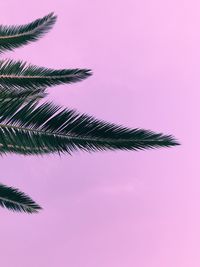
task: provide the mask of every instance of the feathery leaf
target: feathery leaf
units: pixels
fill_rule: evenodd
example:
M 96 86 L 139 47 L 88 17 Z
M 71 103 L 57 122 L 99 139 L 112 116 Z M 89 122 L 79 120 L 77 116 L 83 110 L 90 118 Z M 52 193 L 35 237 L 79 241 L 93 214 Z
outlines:
M 35 213 L 37 212 L 42 208 L 37 204 L 28 196 L 21 192 L 17 189 L 0 184 L 0 206 L 1 206 L 8 209 L 18 212 Z
M 38 19 L 28 24 L 19 26 L 5 26 L 1 25 L 0 28 L 0 52 L 2 52 L 8 50 L 12 50 L 21 46 L 27 44 L 31 42 L 36 41 L 40 38 L 52 28 L 56 21 L 56 15 L 55 17 L 53 13 L 50 13 L 50 14 L 40 19 Z
M 80 81 L 87 78 L 91 75 L 91 71 L 88 69 L 65 69 L 55 70 L 47 68 L 39 67 L 32 65 L 28 65 L 26 62 L 9 60 L 2 60 L 0 63 L 0 90 L 6 89 L 10 91 L 17 90 L 39 90 L 40 87 L 42 91 L 45 87 L 61 84 L 72 83 Z
M 80 114 L 75 111 L 67 109 L 62 110 L 57 106 L 51 103 L 47 103 L 37 106 L 36 102 L 32 101 L 24 105 L 23 99 L 11 101 L 0 101 L 0 153 L 10 153 L 29 154 L 64 153 L 70 153 L 77 150 L 91 151 L 114 150 L 141 150 L 150 148 L 167 147 L 178 145 L 178 143 L 172 136 L 168 135 L 158 134 L 151 131 L 140 129 L 131 129 L 102 121 L 96 119 L 90 116 L 84 114 Z

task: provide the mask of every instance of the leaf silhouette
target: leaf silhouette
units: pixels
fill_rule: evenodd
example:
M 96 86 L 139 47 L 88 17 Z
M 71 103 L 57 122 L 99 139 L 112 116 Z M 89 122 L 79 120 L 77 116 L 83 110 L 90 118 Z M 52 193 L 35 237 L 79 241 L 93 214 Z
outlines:
M 40 155 L 54 153 L 62 154 L 66 153 L 70 154 L 78 150 L 92 152 L 108 150 L 131 150 L 135 151 L 139 150 L 169 147 L 179 145 L 178 141 L 172 136 L 137 128 L 130 128 L 99 120 L 93 117 L 67 108 L 63 108 L 50 102 L 46 102 L 42 104 L 38 104 L 39 100 L 47 95 L 46 88 L 61 84 L 68 84 L 81 81 L 92 75 L 91 69 L 82 69 L 78 68 L 72 69 L 58 69 L 58 70 L 32 65 L 22 61 L 6 60 L 0 60 L 0 155 L 11 153 L 27 155 Z M 0 53 L 11 50 L 38 40 L 54 26 L 57 18 L 53 12 L 48 15 L 25 25 L 17 26 L 0 26 Z M 28 196 L 21 192 L 17 189 L 0 184 L 0 206 L 16 211 L 30 213 L 36 213 L 42 208 Z
M 0 206 L 4 207 L 13 211 L 31 213 L 37 213 L 41 208 L 40 206 L 33 201 L 30 197 L 26 195 L 22 192 L 15 188 L 6 186 L 2 184 L 0 184 Z
M 27 62 L 8 60 L 2 60 L 0 63 L 0 90 L 2 91 L 6 90 L 12 92 L 23 92 L 25 93 L 27 89 L 29 93 L 30 92 L 35 90 L 39 92 L 43 90 L 44 88 L 60 84 L 62 84 L 78 82 L 85 79 L 92 75 L 91 70 L 87 69 L 67 69 L 55 70 L 47 68 L 39 67 L 32 65 L 25 63 Z
M 23 45 L 25 45 L 31 42 L 36 41 L 40 38 L 52 28 L 56 21 L 56 15 L 55 17 L 53 13 L 50 13 L 50 14 L 40 19 L 38 19 L 28 24 L 19 26 L 5 26 L 1 25 L 0 28 L 0 52 L 3 52 L 7 50 L 12 50 L 19 47 Z
M 11 101 L 0 100 L 0 153 L 8 153 L 12 152 L 22 154 L 32 154 L 61 153 L 70 153 L 77 150 L 90 151 L 115 150 L 139 150 L 162 147 L 168 147 L 178 145 L 178 143 L 172 136 L 168 135 L 158 134 L 148 130 L 138 129 L 131 129 L 102 121 L 96 119 L 90 116 L 84 114 L 80 114 L 73 110 L 60 108 L 52 103 L 44 103 L 38 106 L 34 100 L 24 105 L 23 99 Z

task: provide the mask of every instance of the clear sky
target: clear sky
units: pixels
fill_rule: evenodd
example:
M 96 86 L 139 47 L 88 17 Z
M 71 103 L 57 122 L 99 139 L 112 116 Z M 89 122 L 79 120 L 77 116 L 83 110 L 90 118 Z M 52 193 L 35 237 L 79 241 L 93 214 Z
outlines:
M 183 145 L 175 148 L 137 152 L 77 153 L 72 156 L 59 156 L 30 157 L 9 155 L 1 159 L 1 169 L 0 182 L 20 188 L 43 206 L 44 210 L 37 215 L 16 214 L 0 208 L 0 236 L 1 266 L 6 267 L 149 267 L 200 267 L 200 261 L 200 159 L 199 155 L 200 147 L 199 135 L 200 127 L 200 2 L 193 0 L 74 0 L 0 0 L 0 24 L 24 24 L 54 11 L 58 16 L 58 21 L 53 30 L 41 40 L 11 53 L 5 53 L 4 57 L 22 59 L 37 65 L 53 68 L 92 68 L 94 75 L 81 83 L 59 86 L 49 89 L 49 98 L 62 106 L 70 107 L 108 121 L 117 123 L 130 127 L 139 127 L 174 135 Z

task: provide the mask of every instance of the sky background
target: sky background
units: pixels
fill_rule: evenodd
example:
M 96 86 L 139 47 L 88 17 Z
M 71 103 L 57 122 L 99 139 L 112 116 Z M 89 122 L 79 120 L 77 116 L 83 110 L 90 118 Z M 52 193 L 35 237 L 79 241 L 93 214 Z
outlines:
M 24 24 L 54 11 L 58 16 L 58 20 L 53 30 L 41 40 L 2 56 L 6 58 L 22 59 L 37 65 L 53 68 L 91 68 L 94 73 L 92 77 L 82 82 L 70 85 L 64 85 L 49 89 L 49 98 L 58 104 L 85 112 L 98 118 L 133 128 L 139 127 L 174 135 L 183 145 L 175 148 L 132 152 L 77 153 L 72 156 L 59 156 L 29 157 L 10 155 L 1 158 L 1 182 L 21 189 L 43 206 L 44 210 L 36 215 L 16 214 L 0 208 L 0 236 L 1 266 L 6 267 L 138 267 L 200 267 L 200 261 L 200 174 L 199 139 L 200 123 L 200 2 L 193 0 L 122 0 L 45 0 L 41 1 L 9 0 L 1 0 L 0 5 L 1 15 L 0 24 Z

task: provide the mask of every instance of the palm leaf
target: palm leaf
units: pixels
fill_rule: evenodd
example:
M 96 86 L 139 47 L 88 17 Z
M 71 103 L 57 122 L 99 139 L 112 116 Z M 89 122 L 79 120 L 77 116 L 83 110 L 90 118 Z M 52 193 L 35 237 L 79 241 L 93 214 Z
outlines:
M 15 91 L 16 93 L 18 89 L 19 92 L 23 91 L 28 90 L 42 90 L 48 86 L 52 86 L 60 84 L 71 83 L 77 82 L 87 78 L 91 75 L 91 71 L 88 69 L 65 69 L 55 70 L 47 68 L 39 67 L 33 65 L 29 65 L 25 62 L 8 60 L 0 61 L 0 90 L 8 90 L 12 92 Z
M 8 50 L 12 50 L 21 46 L 29 43 L 33 41 L 37 41 L 40 38 L 52 28 L 56 21 L 56 15 L 55 17 L 53 13 L 50 13 L 50 14 L 40 19 L 38 19 L 29 24 L 18 26 L 5 26 L 1 25 L 0 28 L 0 52 L 2 52 Z
M 75 111 L 68 109 L 63 110 L 51 103 L 44 103 L 38 107 L 35 100 L 23 105 L 23 99 L 7 101 L 2 100 L 0 103 L 0 153 L 36 154 L 55 153 L 70 153 L 77 150 L 91 151 L 114 150 L 139 150 L 151 148 L 168 147 L 178 145 L 178 143 L 172 136 L 168 135 L 158 134 L 148 130 L 138 129 L 131 129 L 102 121 L 96 119 L 90 116 L 84 114 L 80 114 Z
M 37 204 L 28 196 L 21 192 L 17 189 L 10 187 L 8 187 L 2 184 L 0 184 L 0 206 L 9 209 L 13 211 L 31 213 L 35 213 L 37 212 L 42 208 Z

